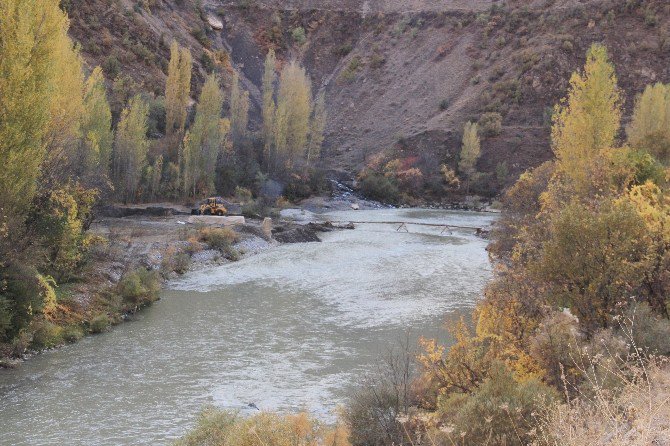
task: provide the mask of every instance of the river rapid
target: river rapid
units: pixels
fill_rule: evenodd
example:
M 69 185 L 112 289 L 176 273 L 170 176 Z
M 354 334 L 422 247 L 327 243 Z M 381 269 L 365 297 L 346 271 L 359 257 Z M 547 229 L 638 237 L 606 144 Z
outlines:
M 36 356 L 15 369 L 0 370 L 0 445 L 145 445 L 168 444 L 194 424 L 198 412 L 207 404 L 253 414 L 250 402 L 262 410 L 308 411 L 327 420 L 332 418 L 335 407 L 344 403 L 362 377 L 375 366 L 376 359 L 403 338 L 408 330 L 413 341 L 420 335 L 445 339 L 444 321 L 470 312 L 492 272 L 485 248 L 488 243 L 467 229 L 442 232 L 441 228 L 408 224 L 408 232 L 397 232 L 394 224 L 358 224 L 356 229 L 321 234 L 322 243 L 283 245 L 233 263 L 192 272 L 168 285 L 159 302 L 108 333 L 86 338 L 79 343 Z M 400 221 L 486 227 L 493 223 L 494 215 L 430 210 L 386 210 L 333 212 L 321 218 L 374 222 Z

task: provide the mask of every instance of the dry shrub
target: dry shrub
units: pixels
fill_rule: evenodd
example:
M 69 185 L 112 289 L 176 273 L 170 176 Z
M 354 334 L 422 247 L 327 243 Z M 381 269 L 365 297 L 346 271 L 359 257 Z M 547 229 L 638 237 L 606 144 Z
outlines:
M 592 397 L 579 397 L 549 408 L 543 415 L 537 439 L 534 444 L 538 446 L 577 446 L 592 445 L 625 446 L 670 445 L 670 368 L 667 361 L 653 359 L 648 362 L 642 360 L 624 373 L 618 373 L 622 388 L 615 392 L 596 386 L 598 390 Z
M 213 408 L 207 408 L 201 414 L 196 427 L 184 437 L 175 444 L 179 446 L 292 446 L 296 445 L 313 446 L 324 445 L 331 446 L 350 446 L 347 429 L 340 423 L 333 429 L 329 429 L 322 426 L 315 420 L 306 414 L 288 415 L 283 416 L 273 413 L 261 413 L 252 417 L 246 418 L 236 413 L 228 411 L 223 411 Z
M 208 227 L 200 230 L 199 233 L 199 239 L 208 245 L 211 249 L 215 249 L 223 252 L 229 249 L 231 245 L 239 240 L 239 235 L 233 230 L 227 227 L 221 228 L 216 228 Z
M 548 407 L 540 418 L 537 438 L 534 444 L 540 446 L 562 445 L 566 446 L 597 445 L 617 446 L 670 445 L 670 366 L 667 357 L 652 356 L 653 353 L 666 353 L 669 344 L 670 322 L 653 314 L 647 303 L 633 303 L 624 309 L 621 315 L 612 317 L 617 326 L 597 332 L 580 350 L 580 355 L 574 359 L 573 366 L 581 376 L 582 383 L 571 389 L 564 375 L 565 402 Z
M 488 378 L 472 393 L 455 393 L 441 398 L 438 404 L 438 413 L 444 424 L 433 432 L 435 444 L 484 445 L 497 445 L 520 446 L 528 444 L 533 433 L 534 415 L 541 407 L 557 399 L 557 392 L 535 379 L 529 379 L 518 383 L 513 373 L 503 363 L 497 362 L 492 367 Z

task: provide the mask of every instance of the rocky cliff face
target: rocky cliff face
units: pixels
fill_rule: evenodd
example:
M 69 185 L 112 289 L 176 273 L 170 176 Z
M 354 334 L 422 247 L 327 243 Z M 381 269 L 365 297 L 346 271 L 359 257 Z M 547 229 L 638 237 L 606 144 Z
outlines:
M 464 122 L 483 117 L 503 119 L 499 131 L 493 126 L 484 138 L 480 170 L 492 173 L 504 163 L 508 174 L 497 186 L 508 184 L 522 171 L 550 158 L 549 129 L 552 106 L 565 94 L 571 72 L 581 67 L 586 49 L 597 40 L 609 46 L 623 87 L 627 91 L 626 107 L 629 112 L 636 96 L 648 82 L 670 81 L 670 6 L 663 0 L 506 0 L 406 0 L 205 0 L 196 4 L 188 0 L 117 0 L 69 0 L 73 36 L 80 40 L 87 61 L 112 68 L 111 74 L 127 74 L 137 83 L 136 87 L 162 93 L 170 40 L 175 38 L 192 49 L 196 63 L 195 88 L 208 70 L 217 66 L 228 76 L 232 69 L 239 70 L 258 112 L 263 58 L 268 48 L 275 47 L 281 60 L 300 59 L 312 76 L 314 89 L 326 91 L 329 117 L 325 154 L 327 166 L 356 173 L 373 155 L 385 150 L 417 159 L 422 168 L 435 171 L 441 163 L 455 163 Z

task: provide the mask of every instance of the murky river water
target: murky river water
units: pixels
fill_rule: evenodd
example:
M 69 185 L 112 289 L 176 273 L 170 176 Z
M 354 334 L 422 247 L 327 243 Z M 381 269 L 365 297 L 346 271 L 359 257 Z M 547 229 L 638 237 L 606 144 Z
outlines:
M 395 232 L 397 227 L 385 224 L 364 224 L 353 230 L 323 234 L 323 243 L 285 245 L 229 265 L 195 272 L 172 284 L 159 303 L 114 330 L 38 356 L 14 370 L 0 370 L 0 445 L 107 445 L 168 444 L 192 425 L 199 410 L 208 403 L 224 408 L 241 409 L 253 402 L 261 409 L 306 410 L 327 418 L 379 356 L 409 329 L 416 335 L 444 337 L 440 329 L 446 317 L 455 317 L 471 308 L 491 273 L 484 241 L 466 230 L 440 235 L 441 228 L 408 225 L 410 233 Z M 329 216 L 335 220 L 427 222 L 479 227 L 491 224 L 492 215 L 438 211 L 404 210 L 335 212 Z

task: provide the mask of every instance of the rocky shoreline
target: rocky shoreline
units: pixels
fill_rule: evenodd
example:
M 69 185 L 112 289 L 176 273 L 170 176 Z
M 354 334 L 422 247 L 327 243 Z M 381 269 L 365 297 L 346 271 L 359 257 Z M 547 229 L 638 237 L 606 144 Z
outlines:
M 99 297 L 115 289 L 125 274 L 139 268 L 160 272 L 163 285 L 189 271 L 226 264 L 256 255 L 283 244 L 321 242 L 318 234 L 338 230 L 354 229 L 353 224 L 338 225 L 322 221 L 319 214 L 335 211 L 384 209 L 394 207 L 359 197 L 354 194 L 346 193 L 328 197 L 313 197 L 302 201 L 297 208 L 285 209 L 277 219 L 246 219 L 243 224 L 228 226 L 235 235 L 236 240 L 223 250 L 209 246 L 197 238 L 197 232 L 210 225 L 198 223 L 188 223 L 190 208 L 170 203 L 158 203 L 141 206 L 107 206 L 89 228 L 89 233 L 107 242 L 94 251 L 82 274 L 84 279 L 68 287 L 69 298 L 86 327 Z M 150 303 L 139 305 L 118 313 L 107 314 L 113 326 L 123 322 Z M 27 350 L 18 357 L 0 357 L 0 367 L 14 367 L 39 352 Z M 433 209 L 474 210 L 466 205 L 454 205 L 449 207 L 426 206 Z M 221 227 L 215 223 L 211 227 Z

